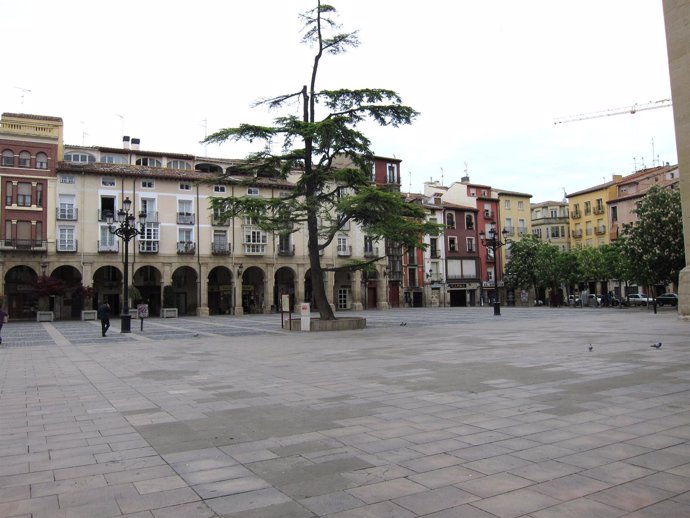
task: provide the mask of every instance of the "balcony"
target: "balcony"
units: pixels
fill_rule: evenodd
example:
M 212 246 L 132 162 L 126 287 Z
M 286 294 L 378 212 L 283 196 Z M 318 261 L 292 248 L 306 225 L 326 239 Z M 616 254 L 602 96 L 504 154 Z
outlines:
M 352 254 L 352 247 L 350 246 L 338 246 L 337 251 L 337 255 L 341 257 L 350 257 Z
M 228 226 L 230 221 L 229 218 L 220 217 L 220 216 L 214 214 L 211 219 L 212 221 L 212 225 L 215 226 Z
M 62 221 L 77 221 L 78 217 L 78 208 L 72 207 L 67 208 L 56 208 L 56 219 Z
M 515 234 L 515 228 L 511 226 L 506 226 L 505 228 L 504 226 L 502 233 L 504 233 L 509 236 L 514 236 Z
M 98 253 L 119 253 L 119 240 L 110 242 L 98 240 Z
M 195 253 L 196 249 L 195 243 L 190 241 L 183 241 L 181 242 L 177 242 L 177 254 L 184 255 L 190 255 Z
M 522 236 L 527 234 L 528 232 L 528 231 L 527 227 L 517 227 L 517 229 L 518 235 Z
M 61 253 L 70 253 L 77 252 L 78 248 L 78 240 L 58 240 L 56 243 L 56 252 Z
M 578 211 L 573 211 L 571 214 L 571 218 L 574 219 L 578 219 L 582 217 L 582 213 Z
M 230 243 L 224 242 L 212 242 L 211 249 L 211 253 L 214 255 L 230 255 L 232 248 Z
M 433 259 L 438 259 L 441 257 L 440 250 L 438 249 L 430 249 L 430 258 Z
M 9 250 L 39 252 L 43 252 L 47 251 L 47 242 L 42 240 L 20 239 L 6 239 L 2 241 L 2 249 Z
M 365 248 L 363 254 L 364 258 L 369 258 L 378 257 L 378 247 L 372 247 L 370 248 Z
M 603 206 L 599 207 L 595 207 L 593 210 L 593 213 L 597 215 L 602 214 L 604 214 L 605 210 Z
M 596 227 L 595 231 L 597 235 L 602 235 L 606 234 L 606 226 L 602 225 Z
M 484 212 L 484 217 L 487 218 L 493 218 L 493 211 L 491 210 L 485 209 Z
M 178 225 L 193 225 L 195 222 L 195 215 L 190 213 L 180 212 L 179 213 L 178 211 L 176 220 Z
M 146 214 L 146 223 L 158 223 L 159 221 L 158 216 L 158 212 L 156 211 L 147 211 Z
M 244 251 L 244 255 L 265 255 L 265 251 L 266 245 L 262 243 L 243 243 Z
M 141 240 L 137 243 L 139 243 L 139 253 L 145 254 L 150 253 L 159 253 L 159 240 Z
M 277 252 L 279 256 L 294 256 L 295 254 L 295 245 L 288 245 L 284 247 L 279 247 L 278 252 Z
M 576 229 L 571 232 L 573 238 L 582 238 L 582 230 L 580 229 Z

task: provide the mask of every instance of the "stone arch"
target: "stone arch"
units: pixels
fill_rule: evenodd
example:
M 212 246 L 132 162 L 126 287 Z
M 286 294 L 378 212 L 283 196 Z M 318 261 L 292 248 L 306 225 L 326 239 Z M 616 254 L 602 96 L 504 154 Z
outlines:
M 94 304 L 97 306 L 103 303 L 109 303 L 111 310 L 111 315 L 117 315 L 121 314 L 122 277 L 121 271 L 116 267 L 109 265 L 98 268 L 93 274 Z
M 296 275 L 294 270 L 289 267 L 281 267 L 275 272 L 274 283 L 273 304 L 275 308 L 280 309 L 281 307 L 281 296 L 285 294 L 290 295 L 290 307 L 294 307 L 296 303 L 295 294 L 295 279 Z M 284 312 L 290 308 L 283 308 Z
M 195 314 L 198 306 L 197 285 L 198 276 L 196 270 L 188 266 L 181 266 L 175 270 L 172 276 L 172 284 L 175 296 L 175 306 L 178 311 L 178 315 Z
M 54 313 L 54 318 L 59 319 L 80 319 L 83 306 L 83 298 L 81 289 L 82 285 L 82 276 L 80 271 L 76 268 L 70 265 L 61 265 L 54 269 L 50 274 L 50 278 L 58 280 L 62 282 L 65 288 L 63 294 L 50 296 L 48 309 Z
M 208 275 L 208 300 L 209 314 L 213 315 L 222 314 L 230 314 L 234 307 L 233 292 L 233 275 L 231 270 L 225 266 L 218 266 L 211 269 Z
M 132 280 L 132 285 L 138 289 L 141 296 L 141 301 L 133 300 L 133 308 L 138 303 L 147 304 L 149 309 L 149 316 L 160 316 L 161 302 L 161 284 L 162 274 L 156 267 L 149 265 L 145 265 L 138 268 L 134 273 Z
M 261 313 L 265 312 L 265 273 L 261 268 L 253 266 L 244 270 L 242 274 L 242 306 L 244 314 Z
M 20 265 L 9 269 L 5 275 L 5 290 L 4 288 L 6 307 L 11 319 L 35 319 L 36 313 L 38 309 L 38 298 L 35 293 L 34 288 L 38 276 L 34 270 L 28 266 L 24 265 Z

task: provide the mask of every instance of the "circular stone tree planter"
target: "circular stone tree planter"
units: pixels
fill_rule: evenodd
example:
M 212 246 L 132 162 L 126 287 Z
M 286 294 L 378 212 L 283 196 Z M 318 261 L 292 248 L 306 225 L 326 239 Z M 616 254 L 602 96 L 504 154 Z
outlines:
M 323 320 L 316 318 L 310 318 L 310 332 L 323 331 L 338 331 L 362 329 L 366 329 L 366 318 L 358 317 L 345 317 L 332 320 Z M 301 331 L 301 320 L 298 318 L 291 321 L 292 331 Z

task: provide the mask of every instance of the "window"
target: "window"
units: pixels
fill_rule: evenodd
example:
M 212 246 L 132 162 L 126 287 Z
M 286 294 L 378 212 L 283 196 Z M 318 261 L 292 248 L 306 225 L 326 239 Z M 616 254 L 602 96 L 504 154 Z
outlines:
M 456 252 L 458 251 L 457 244 L 457 238 L 453 236 L 452 236 L 448 238 L 448 247 L 450 252 Z
M 373 238 L 369 236 L 365 236 L 364 239 L 364 252 L 365 256 L 370 256 L 374 254 L 374 240 Z
M 9 182 L 6 182 L 5 195 L 5 205 L 7 206 L 11 206 L 13 202 L 13 184 L 11 181 L 7 181 Z
M 159 160 L 154 158 L 148 157 L 143 157 L 141 158 L 136 160 L 136 165 L 152 167 L 161 167 L 163 163 Z
M 159 236 L 159 225 L 156 223 L 145 223 L 144 233 L 140 236 L 139 247 L 140 252 L 158 252 Z
M 278 249 L 280 254 L 292 254 L 292 250 L 291 233 L 284 233 L 279 235 L 278 240 Z
M 213 252 L 218 253 L 222 253 L 228 250 L 227 243 L 228 245 L 227 238 L 227 232 L 224 230 L 214 230 L 213 235 Z
M 518 210 L 524 210 L 524 201 L 519 201 L 518 200 L 517 205 Z
M 453 229 L 455 228 L 455 220 L 454 213 L 450 212 L 446 214 L 446 224 L 448 228 Z
M 64 156 L 64 160 L 68 162 L 77 163 L 95 163 L 95 157 L 92 155 L 84 153 L 78 153 L 74 152 L 72 153 L 66 153 Z
M 259 255 L 264 254 L 267 241 L 267 236 L 265 232 L 253 225 L 249 224 L 244 227 L 244 244 L 245 254 L 250 254 Z M 249 221 L 249 218 L 245 219 Z
M 560 234 L 560 227 L 556 226 L 552 226 L 550 229 L 550 234 L 552 238 L 557 238 L 561 237 Z
M 248 187 L 247 191 L 247 195 L 250 196 L 259 196 L 260 192 L 258 187 Z
M 41 183 L 37 183 L 36 188 L 36 203 L 37 207 L 43 207 L 43 184 Z
M 465 228 L 469 230 L 475 229 L 474 228 L 474 218 L 473 214 L 466 214 L 465 219 Z
M 612 223 L 616 223 L 618 221 L 617 212 L 617 206 L 611 206 L 611 210 L 610 208 L 611 214 L 611 219 Z
M 557 210 L 555 209 L 550 209 L 550 217 L 552 218 L 556 218 L 557 216 Z
M 153 189 L 155 185 L 154 180 L 150 179 L 146 179 L 141 181 L 141 187 L 144 188 L 149 189 Z
M 129 163 L 128 158 L 123 156 L 117 155 L 103 155 L 100 161 L 103 163 L 123 164 L 127 164 Z
M 505 218 L 505 221 L 504 228 L 510 230 L 512 233 L 513 226 L 512 222 L 512 218 Z
M 213 192 L 216 193 L 226 193 L 226 186 L 222 185 L 214 185 L 213 188 Z
M 417 268 L 415 267 L 411 267 L 413 268 L 408 268 L 408 286 L 411 287 L 416 287 L 418 286 L 417 281 Z
M 192 166 L 189 162 L 181 160 L 172 160 L 167 162 L 167 168 L 176 169 L 192 170 Z
M 505 209 L 510 210 L 511 206 L 511 200 L 507 199 L 505 200 L 504 201 L 504 207 Z
M 416 247 L 412 246 L 410 247 L 409 247 L 407 251 L 408 253 L 408 264 L 412 265 L 417 264 L 416 253 Z
M 193 229 L 191 228 L 179 228 L 178 231 L 178 241 L 182 243 L 189 243 L 193 242 Z
M 40 152 L 36 154 L 36 168 L 41 169 L 47 169 L 48 167 L 48 158 L 47 154 Z
M 183 191 L 191 191 L 191 183 L 189 182 L 180 182 L 179 185 L 179 189 Z
M 2 166 L 9 167 L 13 167 L 14 165 L 14 154 L 12 150 L 4 150 L 2 153 Z
M 350 252 L 348 244 L 348 240 L 347 236 L 338 236 L 337 241 L 337 251 L 338 255 L 343 256 L 349 256 Z
M 111 233 L 107 225 L 99 225 L 99 231 L 98 252 L 118 252 L 118 245 L 117 236 Z
M 526 224 L 525 220 L 520 218 L 518 221 L 518 230 L 520 233 L 524 233 L 528 230 L 526 228 Z
M 398 183 L 397 174 L 397 165 L 395 164 L 389 164 L 391 163 L 387 164 L 387 183 L 392 184 L 396 184 Z
M 154 222 L 158 221 L 156 205 L 156 199 L 152 198 L 141 198 L 140 202 L 141 204 L 141 211 L 146 213 L 146 217 L 147 221 Z
M 476 190 L 474 189 L 470 189 L 470 196 L 472 197 L 476 197 Z
M 467 251 L 473 253 L 471 252 L 475 252 L 476 248 L 475 247 L 475 238 L 473 237 L 467 237 L 466 239 Z
M 591 213 L 591 203 L 590 201 L 586 201 L 585 203 L 584 201 L 584 214 L 586 215 L 590 215 Z
M 59 195 L 58 208 L 58 220 L 76 220 L 75 196 L 73 195 Z
M 193 204 L 193 200 L 178 200 L 178 204 L 177 223 L 179 224 L 190 225 L 194 224 Z
M 104 187 L 115 187 L 116 183 L 114 178 L 112 177 L 102 177 L 101 181 L 101 185 Z
M 434 237 L 435 238 L 430 238 L 430 247 L 429 245 L 430 252 L 430 256 L 432 259 L 441 257 L 438 248 L 438 239 Z
M 59 175 L 59 183 L 64 184 L 75 184 L 76 182 L 75 176 L 71 175 Z
M 19 182 L 17 185 L 17 205 L 19 206 L 30 207 L 32 203 L 32 196 L 31 189 L 32 187 L 30 183 L 24 182 Z
M 29 168 L 31 165 L 31 157 L 30 153 L 26 151 L 22 151 L 19 155 L 19 167 L 25 168 Z
M 74 237 L 74 227 L 59 227 L 58 232 L 57 251 L 76 251 L 76 245 Z

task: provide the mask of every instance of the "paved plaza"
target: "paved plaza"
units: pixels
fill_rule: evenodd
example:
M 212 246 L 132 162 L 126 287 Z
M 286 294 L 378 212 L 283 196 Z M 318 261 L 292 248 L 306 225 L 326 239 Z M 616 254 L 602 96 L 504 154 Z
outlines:
M 403 309 L 365 312 L 368 329 L 333 333 L 298 333 L 281 329 L 279 315 L 145 320 L 143 333 L 135 320 L 132 334 L 120 334 L 118 319 L 104 339 L 98 322 L 9 323 L 3 328 L 0 349 L 0 517 L 273 518 L 329 517 L 334 518 L 489 518 L 690 517 L 690 323 L 679 320 L 674 310 L 565 308 L 503 308 L 499 318 L 487 308 Z

